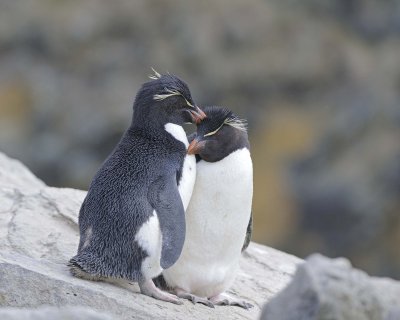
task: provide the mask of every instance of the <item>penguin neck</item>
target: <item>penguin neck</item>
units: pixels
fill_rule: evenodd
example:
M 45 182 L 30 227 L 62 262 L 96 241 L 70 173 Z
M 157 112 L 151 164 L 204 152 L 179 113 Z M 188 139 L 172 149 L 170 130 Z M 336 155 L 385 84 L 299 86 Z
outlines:
M 133 115 L 131 125 L 130 127 L 136 129 L 150 130 L 151 131 L 155 130 L 155 131 L 164 129 L 164 125 L 168 122 L 162 117 L 151 116 L 151 114 L 148 114 L 143 112 L 141 113 L 136 111 Z
M 146 131 L 150 133 L 154 132 L 155 133 L 162 132 L 164 129 L 165 123 L 153 121 L 149 122 L 150 121 L 145 122 L 133 121 L 130 127 L 131 129 L 136 130 Z
M 189 144 L 186 133 L 181 125 L 176 124 L 172 123 L 166 123 L 164 126 L 164 130 L 167 132 L 171 135 L 177 140 L 183 143 L 184 144 L 186 149 L 188 148 Z

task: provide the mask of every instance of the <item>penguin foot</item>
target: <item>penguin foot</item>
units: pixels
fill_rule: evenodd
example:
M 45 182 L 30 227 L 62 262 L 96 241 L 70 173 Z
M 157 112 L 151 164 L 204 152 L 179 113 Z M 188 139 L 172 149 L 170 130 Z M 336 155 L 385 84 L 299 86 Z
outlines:
M 139 281 L 139 285 L 141 293 L 159 300 L 168 302 L 180 305 L 180 304 L 184 303 L 176 296 L 172 294 L 163 291 L 157 288 L 151 279 L 146 279 L 148 280 Z
M 200 297 L 197 296 L 184 291 L 185 290 L 179 289 L 175 289 L 175 291 L 178 297 L 184 299 L 186 299 L 190 301 L 194 304 L 199 303 L 207 306 L 211 308 L 214 308 L 214 304 L 206 298 Z
M 209 299 L 214 305 L 227 306 L 237 306 L 241 307 L 245 309 L 249 309 L 253 307 L 253 305 L 245 301 L 232 297 L 225 293 L 224 293 L 217 295 Z

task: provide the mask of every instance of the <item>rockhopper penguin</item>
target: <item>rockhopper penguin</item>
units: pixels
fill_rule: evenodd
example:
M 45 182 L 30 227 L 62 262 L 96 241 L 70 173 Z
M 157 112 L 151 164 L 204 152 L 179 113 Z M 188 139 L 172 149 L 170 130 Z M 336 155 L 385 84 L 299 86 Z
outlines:
M 252 224 L 251 211 L 253 188 L 253 172 L 245 123 L 229 110 L 221 107 L 207 107 L 203 109 L 207 116 L 197 127 L 197 131 L 193 137 L 188 150 L 188 154 L 196 154 L 198 160 L 197 165 L 196 182 L 186 214 L 186 236 L 183 250 L 178 260 L 171 268 L 164 270 L 162 274 L 168 287 L 180 297 L 205 304 L 211 307 L 215 305 L 237 305 L 247 309 L 253 305 L 241 300 L 231 297 L 224 293 L 231 285 L 238 270 L 241 253 L 249 244 Z
M 168 268 L 176 262 L 181 253 L 185 237 L 185 210 L 189 202 L 195 179 L 196 164 L 194 155 L 187 156 L 188 139 L 181 125 L 187 122 L 200 122 L 206 115 L 194 104 L 188 86 L 176 76 L 155 74 L 153 80 L 143 84 L 135 99 L 132 123 L 112 153 L 106 160 L 93 179 L 86 197 L 81 207 L 79 217 L 80 239 L 77 255 L 69 261 L 71 273 L 75 276 L 91 280 L 104 280 L 121 279 L 138 282 L 141 293 L 162 300 L 180 304 L 181 302 L 176 296 L 162 291 L 154 286 L 152 278 L 160 274 L 162 270 Z

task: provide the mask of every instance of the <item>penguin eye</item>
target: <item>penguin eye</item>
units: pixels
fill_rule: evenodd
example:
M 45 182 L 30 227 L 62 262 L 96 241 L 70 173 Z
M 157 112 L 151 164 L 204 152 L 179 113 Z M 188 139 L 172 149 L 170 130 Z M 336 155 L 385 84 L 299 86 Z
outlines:
M 221 129 L 224 124 L 224 123 L 215 130 L 204 135 L 204 137 L 206 137 L 211 136 L 215 134 Z

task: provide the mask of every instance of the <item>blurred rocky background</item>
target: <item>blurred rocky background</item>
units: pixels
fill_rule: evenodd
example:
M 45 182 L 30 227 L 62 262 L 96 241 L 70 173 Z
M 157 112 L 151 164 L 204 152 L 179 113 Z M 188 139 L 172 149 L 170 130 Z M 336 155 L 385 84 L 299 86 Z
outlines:
M 200 105 L 225 105 L 248 119 L 255 171 L 254 222 L 254 240 L 304 257 L 315 250 L 332 257 L 345 255 L 356 266 L 376 275 L 384 275 L 400 279 L 400 62 L 400 0 L 305 0 L 301 1 L 289 0 L 153 1 L 40 0 L 35 1 L 3 0 L 0 4 L 0 150 L 21 160 L 49 185 L 87 189 L 93 175 L 129 124 L 134 95 L 153 67 L 162 72 L 171 71 L 189 82 L 195 101 Z

